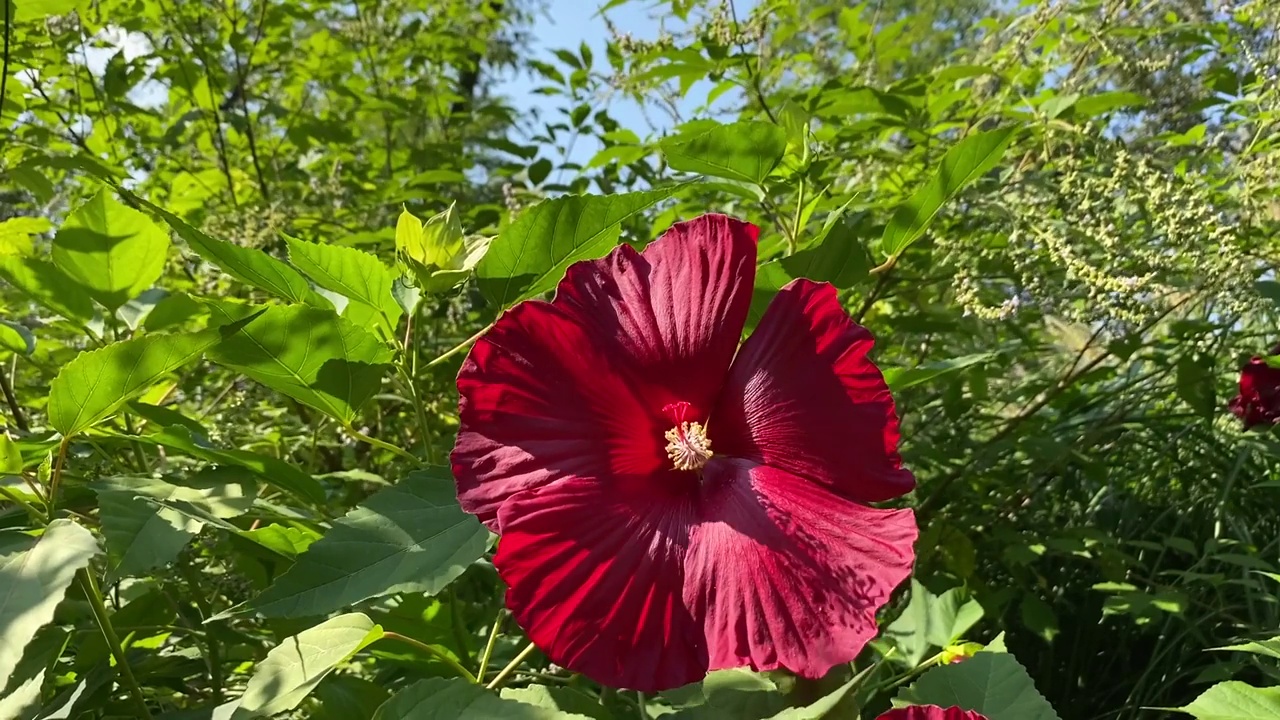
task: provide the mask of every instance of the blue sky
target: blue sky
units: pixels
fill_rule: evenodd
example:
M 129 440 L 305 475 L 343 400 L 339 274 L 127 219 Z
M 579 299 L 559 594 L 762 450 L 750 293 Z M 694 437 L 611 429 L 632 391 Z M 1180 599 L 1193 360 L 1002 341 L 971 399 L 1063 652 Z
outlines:
M 604 19 L 597 11 L 603 0 L 548 0 L 546 11 L 538 15 L 532 30 L 531 52 L 534 57 L 559 65 L 551 51 L 560 48 L 576 51 L 581 42 L 585 41 L 593 52 L 595 69 L 602 72 L 610 69 L 604 51 L 609 35 Z M 670 12 L 670 0 L 631 0 L 607 12 L 615 27 L 637 39 L 650 40 L 657 38 L 664 21 L 669 30 L 678 30 L 682 25 Z M 539 111 L 548 119 L 555 118 L 554 111 L 564 103 L 564 99 L 533 94 L 532 90 L 542 83 L 528 73 L 507 73 L 497 85 L 494 92 L 508 98 L 516 109 L 525 112 Z M 633 130 L 642 137 L 653 131 L 661 132 L 670 130 L 669 118 L 663 113 L 648 113 L 648 120 L 633 101 L 612 97 L 608 102 L 610 113 L 623 127 Z M 692 88 L 680 108 L 685 119 L 691 118 L 713 84 L 703 81 Z M 579 139 L 573 147 L 570 159 L 581 164 L 590 159 L 599 148 L 591 139 Z M 739 19 L 744 19 L 758 0 L 734 0 Z M 717 107 L 735 102 L 735 93 L 727 93 L 717 103 Z

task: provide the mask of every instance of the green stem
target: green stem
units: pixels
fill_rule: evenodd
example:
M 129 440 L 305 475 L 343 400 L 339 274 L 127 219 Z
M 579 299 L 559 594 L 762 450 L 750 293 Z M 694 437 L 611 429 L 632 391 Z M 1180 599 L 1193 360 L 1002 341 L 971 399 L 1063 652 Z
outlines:
M 355 439 L 366 443 L 392 452 L 416 464 L 421 464 L 421 460 L 415 456 L 399 447 L 373 437 L 364 434 L 352 427 L 349 426 L 345 428 L 350 435 Z
M 507 666 L 503 668 L 495 678 L 485 686 L 489 689 L 495 689 L 511 674 L 536 650 L 536 647 L 531 641 Z
M 64 437 L 59 445 L 58 452 L 51 474 L 48 493 L 47 512 L 47 517 L 52 519 L 55 515 L 59 486 L 69 444 L 70 437 Z
M 431 367 L 443 362 L 452 356 L 464 350 L 494 326 L 492 322 L 484 327 L 475 334 L 461 343 L 426 363 L 425 367 Z
M 480 658 L 477 674 L 477 677 L 482 678 L 485 676 L 497 639 L 501 636 L 501 629 L 504 623 L 506 617 L 505 610 L 500 609 L 495 619 L 485 647 Z
M 14 493 L 6 487 L 0 486 L 0 493 L 8 499 L 24 508 L 33 518 L 42 523 L 48 522 L 46 517 L 33 506 Z
M 434 464 L 435 450 L 431 437 L 430 428 L 421 397 L 418 393 L 416 383 L 412 372 L 401 363 L 399 370 L 408 392 L 410 400 L 413 404 L 418 425 L 419 435 L 423 444 L 427 463 Z
M 101 595 L 92 575 L 85 569 L 77 570 L 77 578 L 84 593 L 89 602 L 96 621 L 100 628 L 116 663 L 119 672 L 129 690 L 140 713 L 138 717 L 150 719 L 152 717 L 146 702 L 144 693 L 132 671 L 119 638 L 111 623 Z
M 479 682 L 476 676 L 460 664 L 455 659 L 435 648 L 413 638 L 393 632 L 384 632 L 384 638 L 395 640 L 408 644 L 440 660 L 449 666 L 459 676 L 474 684 Z
M 461 604 L 458 599 L 454 588 L 450 585 L 449 589 L 450 611 L 452 631 L 461 661 L 464 666 L 471 664 L 473 660 L 469 637 L 465 627 L 461 610 Z

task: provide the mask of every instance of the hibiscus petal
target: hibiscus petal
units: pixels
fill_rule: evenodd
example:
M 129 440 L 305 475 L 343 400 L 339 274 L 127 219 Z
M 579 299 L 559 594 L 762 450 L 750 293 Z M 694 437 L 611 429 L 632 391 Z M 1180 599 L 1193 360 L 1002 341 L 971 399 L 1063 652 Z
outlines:
M 813 482 L 747 460 L 716 458 L 706 466 L 700 521 L 692 530 L 686 562 L 686 604 L 704 623 L 711 670 L 748 665 L 757 670 L 784 668 L 806 677 L 820 677 L 835 665 L 851 661 L 878 631 L 874 615 L 911 571 L 917 528 L 911 510 L 880 510 L 854 503 Z
M 741 347 L 707 429 L 716 453 L 751 459 L 830 486 L 846 497 L 866 503 L 897 497 L 914 488 L 914 476 L 902 466 L 898 452 L 899 428 L 893 400 L 880 370 L 866 357 L 874 342 L 869 332 L 852 320 L 839 304 L 834 287 L 799 279 L 783 288 L 772 301 L 755 332 Z
M 985 716 L 973 711 L 965 710 L 955 706 L 944 709 L 938 706 L 928 705 L 930 706 L 912 706 L 891 710 L 879 716 L 876 720 L 988 720 Z
M 701 628 L 684 607 L 682 562 L 691 514 L 690 504 L 653 503 L 651 498 L 636 498 L 594 481 L 569 479 L 512 497 L 499 511 L 504 530 L 494 564 L 509 587 L 505 603 L 533 642 L 554 662 L 606 685 L 653 692 L 701 680 L 708 666 Z M 648 514 L 636 508 L 654 508 Z
M 460 428 L 451 460 L 462 506 L 499 532 L 498 508 L 510 495 L 568 477 L 611 478 L 652 473 L 669 466 L 663 433 L 672 427 L 662 408 L 676 402 L 690 403 L 692 419 L 705 418 L 726 375 L 744 325 L 754 281 L 756 228 L 715 214 L 676 225 L 640 254 L 624 244 L 602 259 L 571 265 L 552 302 L 525 301 L 504 314 L 471 350 L 458 375 Z
M 675 225 L 639 254 L 624 244 L 600 261 L 577 263 L 568 270 L 557 292 L 556 302 L 576 314 L 595 340 L 617 357 L 627 357 L 636 377 L 649 382 L 648 394 L 658 410 L 670 403 L 689 402 L 695 419 L 705 418 L 722 384 L 739 342 L 753 292 L 758 228 L 723 215 L 709 214 Z

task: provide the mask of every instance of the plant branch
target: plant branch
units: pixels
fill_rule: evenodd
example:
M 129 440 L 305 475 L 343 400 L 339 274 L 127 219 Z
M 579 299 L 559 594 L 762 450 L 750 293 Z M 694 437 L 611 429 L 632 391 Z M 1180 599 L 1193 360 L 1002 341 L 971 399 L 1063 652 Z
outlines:
M 495 678 L 485 686 L 489 689 L 495 689 L 512 673 L 536 650 L 536 647 L 531 641 L 507 666 L 503 668 Z
M 10 61 L 11 16 L 10 3 L 6 0 L 4 4 L 3 50 L 3 63 L 0 69 L 0 118 L 2 118 L 6 95 Z
M 479 680 L 456 660 L 447 654 L 433 647 L 415 639 L 398 633 L 387 631 L 383 636 L 388 639 L 396 640 L 412 646 L 440 660 L 450 667 L 459 676 L 474 684 L 478 684 Z
M 2 392 L 13 416 L 15 424 L 19 430 L 25 433 L 30 430 L 25 417 L 14 393 L 8 377 L 4 371 L 3 366 L 0 364 L 0 392 Z
M 117 669 L 129 690 L 139 712 L 138 718 L 152 718 L 143 692 L 129 664 L 119 637 L 112 625 L 100 592 L 91 574 L 85 568 L 77 571 L 78 581 L 89 603 L 96 621 L 116 662 Z
M 487 332 L 493 327 L 493 322 L 484 327 L 475 334 L 461 343 L 426 363 L 424 367 L 432 367 L 441 363 L 452 356 L 468 348 L 474 342 Z
M 497 616 L 495 618 L 485 647 L 480 658 L 476 677 L 483 678 L 486 673 L 497 639 L 502 635 L 501 630 L 506 618 L 505 610 L 500 609 Z

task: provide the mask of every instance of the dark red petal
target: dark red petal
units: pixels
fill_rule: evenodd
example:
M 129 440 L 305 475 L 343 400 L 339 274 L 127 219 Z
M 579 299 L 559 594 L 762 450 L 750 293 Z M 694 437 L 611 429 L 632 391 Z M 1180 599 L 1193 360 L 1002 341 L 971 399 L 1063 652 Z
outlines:
M 914 488 L 914 476 L 902 467 L 898 452 L 899 428 L 893 400 L 880 370 L 866 357 L 874 342 L 869 332 L 851 320 L 838 301 L 834 287 L 799 279 L 783 288 L 772 301 L 754 334 L 742 345 L 707 429 L 716 454 L 747 458 L 828 485 L 846 497 L 866 503 L 900 496 Z
M 880 510 L 857 504 L 818 485 L 780 470 L 739 459 L 715 457 L 704 469 L 704 500 L 700 505 L 700 523 L 693 528 L 686 563 L 686 604 L 704 624 L 711 670 L 748 665 L 757 670 L 784 668 L 807 677 L 819 677 L 835 665 L 853 660 L 878 630 L 874 615 L 911 571 L 917 528 L 911 510 Z
M 602 260 L 574 264 L 559 287 L 556 301 L 580 318 L 595 341 L 615 357 L 625 357 L 636 378 L 649 384 L 644 395 L 656 413 L 670 403 L 684 402 L 691 406 L 690 420 L 706 419 L 739 343 L 754 287 L 757 227 L 722 215 L 708 214 L 674 226 L 639 253 L 624 245 Z
M 574 313 L 554 304 L 538 302 L 518 305 L 500 319 L 493 329 L 476 343 L 458 375 L 461 425 L 451 459 L 461 504 L 494 531 L 500 531 L 497 515 L 500 506 L 510 495 L 565 477 L 611 478 L 621 474 L 646 474 L 656 471 L 666 459 L 663 449 L 666 424 L 642 399 L 644 387 L 621 373 L 629 360 L 599 347 Z
M 701 679 L 708 668 L 702 629 L 683 605 L 683 559 L 692 515 L 688 505 L 654 504 L 598 482 L 570 479 L 512 497 L 499 512 L 503 530 L 494 564 L 509 587 L 505 603 L 528 636 L 553 662 L 606 685 L 651 692 L 678 687 Z
M 911 706 L 892 710 L 879 716 L 876 720 L 988 720 L 987 717 L 974 711 L 964 710 L 958 707 L 943 708 L 931 705 L 929 706 Z
M 571 265 L 552 302 L 523 302 L 504 314 L 471 350 L 459 373 L 460 429 L 451 460 L 462 506 L 498 532 L 497 508 L 511 495 L 566 477 L 608 478 L 644 475 L 669 466 L 663 433 L 672 426 L 662 409 L 675 402 L 689 402 L 691 419 L 705 418 L 727 372 L 744 325 L 754 281 L 756 227 L 720 215 L 708 215 L 675 226 L 641 253 L 622 245 L 602 259 Z

